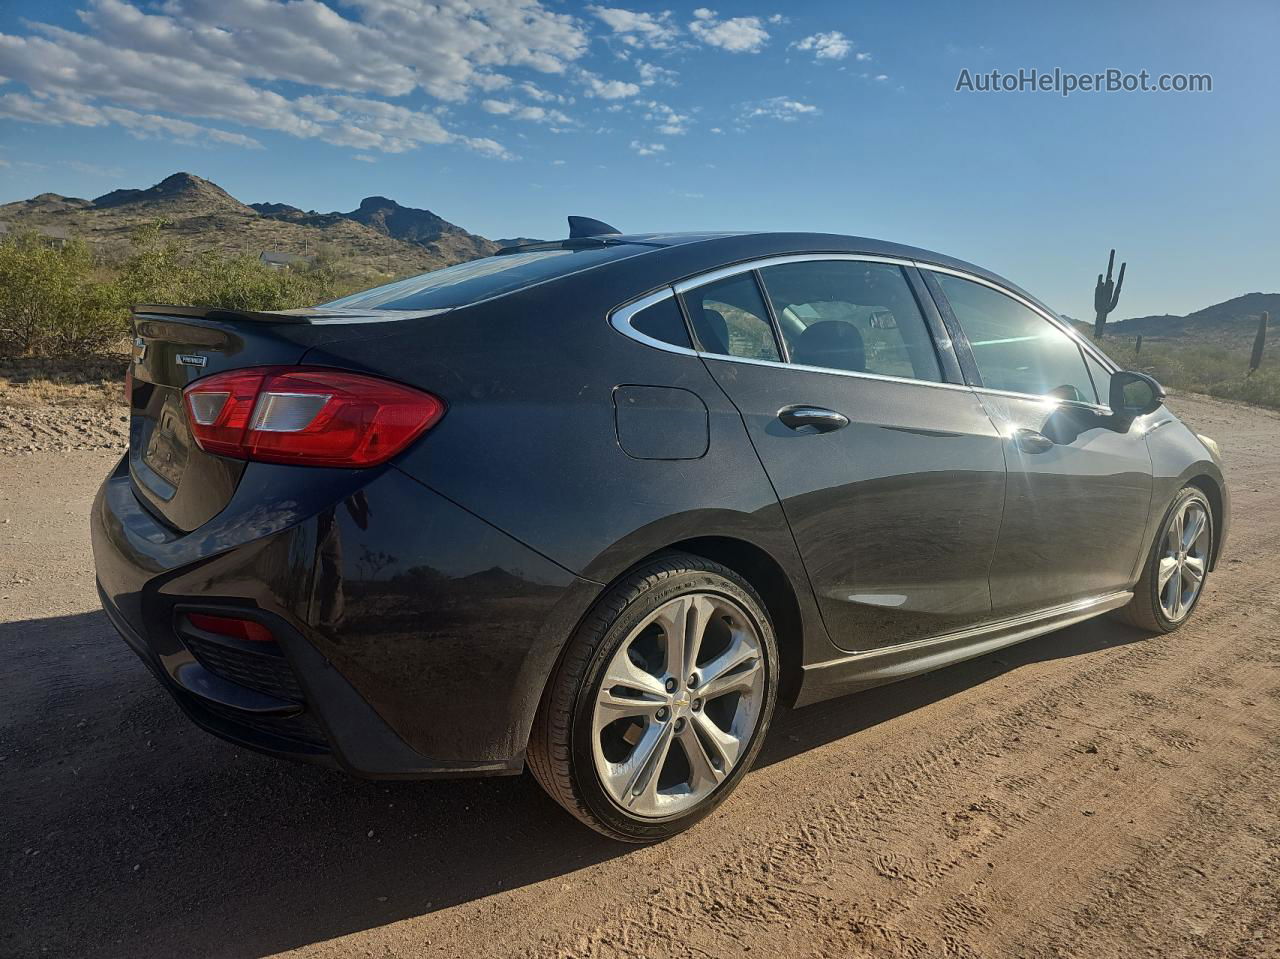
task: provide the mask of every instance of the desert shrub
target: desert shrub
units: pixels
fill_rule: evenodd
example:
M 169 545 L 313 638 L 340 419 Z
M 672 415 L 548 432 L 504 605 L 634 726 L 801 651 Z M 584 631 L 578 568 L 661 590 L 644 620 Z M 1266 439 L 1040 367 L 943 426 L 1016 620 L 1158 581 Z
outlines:
M 58 248 L 36 234 L 22 234 L 0 241 L 0 347 L 6 355 L 52 354 L 87 350 L 96 351 L 120 336 L 123 327 L 121 291 L 109 276 L 102 275 L 86 243 L 73 240 Z
M 1280 409 L 1280 345 L 1268 344 L 1261 367 L 1250 376 L 1248 372 L 1250 349 L 1245 345 L 1223 346 L 1190 339 L 1144 340 L 1140 353 L 1135 353 L 1134 343 L 1113 339 L 1103 340 L 1101 345 L 1115 361 L 1124 366 L 1151 374 L 1165 386 Z
M 126 257 L 110 262 L 99 261 L 83 241 L 71 241 L 58 248 L 32 233 L 0 241 L 0 356 L 57 356 L 103 352 L 121 339 L 126 333 L 131 303 L 158 303 L 217 306 L 232 309 L 271 310 L 310 306 L 358 289 L 359 281 L 343 274 L 332 257 L 302 269 L 274 270 L 260 263 L 255 257 L 207 252 L 188 255 L 166 238 L 162 223 L 139 231 Z

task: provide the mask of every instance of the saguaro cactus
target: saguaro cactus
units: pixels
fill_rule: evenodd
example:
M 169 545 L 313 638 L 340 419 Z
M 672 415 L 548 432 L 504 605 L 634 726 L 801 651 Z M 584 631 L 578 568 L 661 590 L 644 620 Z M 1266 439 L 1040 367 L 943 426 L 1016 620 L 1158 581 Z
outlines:
M 1111 249 L 1106 275 L 1099 274 L 1095 288 L 1094 299 L 1096 315 L 1094 338 L 1102 338 L 1107 316 L 1116 308 L 1124 279 L 1126 263 L 1122 262 L 1118 277 L 1113 284 L 1112 273 L 1114 265 L 1115 250 Z
M 1259 323 L 1251 355 L 1248 374 L 1250 375 L 1260 367 L 1263 358 L 1269 317 L 1269 313 L 1264 310 L 1259 319 Z

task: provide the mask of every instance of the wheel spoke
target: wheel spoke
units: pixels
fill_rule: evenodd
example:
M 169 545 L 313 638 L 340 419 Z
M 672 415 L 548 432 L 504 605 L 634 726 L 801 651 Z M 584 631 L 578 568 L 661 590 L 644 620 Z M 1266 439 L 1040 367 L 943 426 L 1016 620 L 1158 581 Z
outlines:
M 1174 557 L 1165 557 L 1160 560 L 1158 576 L 1158 587 L 1162 592 L 1178 568 L 1178 560 Z
M 661 679 L 636 665 L 629 656 L 629 644 L 623 644 L 611 663 L 602 683 L 602 688 L 605 692 L 620 687 L 635 690 L 639 693 L 661 698 L 665 697 L 666 689 Z
M 656 734 L 647 745 L 647 751 L 639 756 L 634 773 L 628 782 L 624 802 L 633 809 L 638 805 L 649 810 L 656 809 L 657 791 L 661 771 L 666 762 L 674 735 L 674 724 L 666 723 L 659 727 Z M 646 744 L 643 739 L 636 751 L 638 755 Z
M 711 751 L 712 760 L 719 759 L 722 768 L 726 773 L 733 768 L 741 751 L 742 743 L 737 737 L 720 729 L 703 711 L 694 715 L 693 722 L 697 727 L 701 739 L 706 741 Z
M 677 735 L 679 741 L 686 755 L 691 771 L 690 787 L 695 791 L 716 785 L 726 777 L 729 771 L 720 756 L 713 757 L 707 753 L 707 747 L 697 733 L 694 723 L 687 723 Z
M 1204 578 L 1205 568 L 1205 564 L 1203 559 L 1196 557 L 1188 556 L 1183 563 L 1183 572 L 1185 577 L 1188 582 L 1198 588 Z
M 597 698 L 596 725 L 600 729 L 620 719 L 629 718 L 652 718 L 664 706 L 664 701 L 644 695 L 636 695 L 617 687 L 602 689 Z
M 1184 518 L 1182 513 L 1177 513 L 1173 519 L 1169 531 L 1169 538 L 1170 550 L 1174 552 L 1179 550 L 1182 538 L 1184 523 Z
M 760 667 L 759 650 L 743 631 L 734 628 L 728 647 L 700 670 L 700 683 L 695 693 L 706 702 L 732 691 L 750 688 Z
M 1184 549 L 1190 549 L 1197 541 L 1206 528 L 1207 520 L 1205 512 L 1197 507 L 1187 510 L 1184 530 L 1180 541 Z

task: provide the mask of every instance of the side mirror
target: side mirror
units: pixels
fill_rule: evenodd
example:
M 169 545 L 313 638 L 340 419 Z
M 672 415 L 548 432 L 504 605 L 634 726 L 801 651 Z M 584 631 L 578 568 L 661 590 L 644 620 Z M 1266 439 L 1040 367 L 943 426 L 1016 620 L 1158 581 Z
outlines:
M 1165 391 L 1154 378 L 1135 371 L 1118 371 L 1111 376 L 1109 402 L 1110 407 L 1114 414 L 1135 417 L 1152 413 L 1161 406 L 1165 398 Z

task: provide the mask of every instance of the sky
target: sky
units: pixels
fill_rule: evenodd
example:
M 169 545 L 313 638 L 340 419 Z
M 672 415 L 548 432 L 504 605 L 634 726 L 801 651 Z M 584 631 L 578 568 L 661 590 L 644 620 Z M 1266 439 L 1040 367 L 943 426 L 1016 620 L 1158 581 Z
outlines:
M 180 169 L 211 179 L 245 202 L 275 201 L 321 211 L 349 210 L 374 193 L 426 209 L 485 237 L 563 237 L 567 213 L 596 216 L 628 232 L 691 230 L 799 230 L 870 236 L 937 250 L 1000 272 L 1068 315 L 1091 318 L 1093 284 L 1112 246 L 1129 266 L 1117 316 L 1188 312 L 1246 292 L 1280 290 L 1280 3 L 1266 2 L 940 3 L 875 2 L 586 5 L 541 0 L 0 0 L 0 203 L 47 192 L 91 198 L 118 187 L 145 187 Z M 1211 92 L 957 91 L 963 77 L 1055 71 L 1210 75 Z

